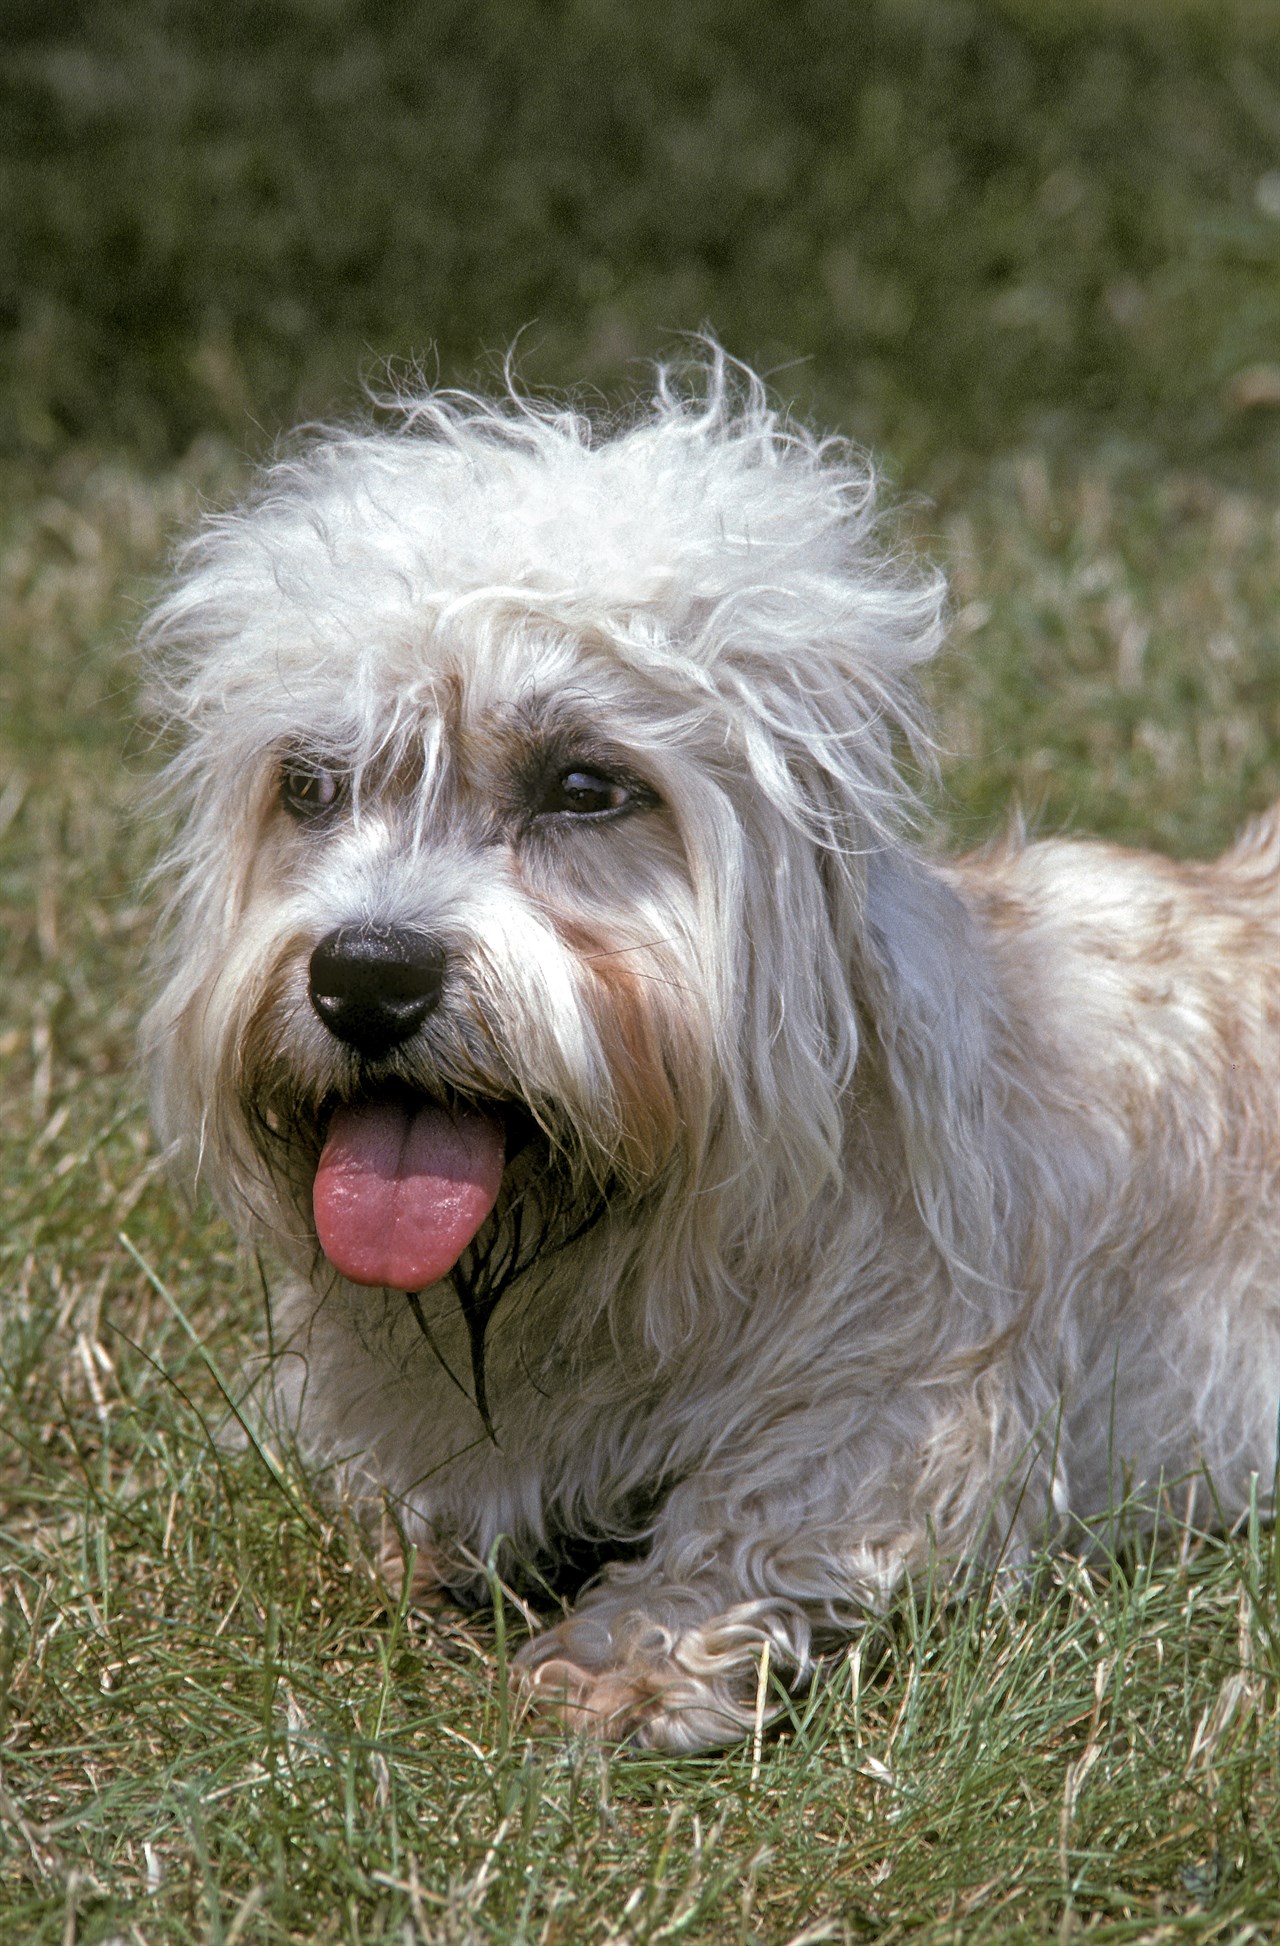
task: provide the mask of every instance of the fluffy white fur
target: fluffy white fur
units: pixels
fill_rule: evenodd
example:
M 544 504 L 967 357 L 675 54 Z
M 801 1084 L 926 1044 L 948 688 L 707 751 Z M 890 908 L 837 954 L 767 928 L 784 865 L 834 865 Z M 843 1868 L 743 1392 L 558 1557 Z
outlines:
M 417 1552 L 416 1589 L 482 1590 L 491 1549 L 507 1567 L 581 1538 L 626 1552 L 518 1658 L 527 1693 L 576 1727 L 678 1750 L 732 1741 L 752 1722 L 761 1645 L 794 1677 L 912 1571 L 1025 1555 L 1106 1517 L 1124 1492 L 1230 1518 L 1273 1481 L 1280 1382 L 1276 952 L 1280 930 L 1280 818 L 1273 811 L 1217 863 L 1182 865 L 1100 844 L 1010 841 L 943 865 L 923 854 L 904 771 L 929 762 L 914 674 L 941 640 L 942 585 L 878 539 L 872 480 L 848 449 L 782 422 L 757 382 L 713 353 L 692 387 L 660 373 L 654 399 L 613 429 L 552 403 L 431 393 L 405 403 L 392 430 L 321 436 L 267 471 L 246 507 L 207 522 L 147 631 L 162 709 L 182 735 L 168 778 L 182 805 L 159 990 L 145 1025 L 160 1126 L 240 1230 L 289 1266 L 274 1322 L 277 1387 L 303 1437 Z M 403 1294 L 347 1285 L 318 1253 L 308 1198 L 326 1104 L 389 1076 L 420 1092 L 523 1103 L 542 1133 L 517 1170 L 554 1165 L 582 1208 L 607 1204 L 580 1239 L 539 1259 L 498 1304 L 486 1341 L 491 1438 L 470 1397 L 467 1334 L 449 1282 L 423 1295 L 429 1343 Z M 450 954 L 445 999 L 411 1041 L 372 1067 L 338 1044 L 308 1002 L 308 955 L 332 928 L 371 921 L 428 930 Z M 539 818 L 514 782 L 546 749 L 615 755 L 653 794 L 633 815 L 602 821 Z M 333 815 L 301 824 L 280 808 L 280 766 L 304 760 L 343 783 Z

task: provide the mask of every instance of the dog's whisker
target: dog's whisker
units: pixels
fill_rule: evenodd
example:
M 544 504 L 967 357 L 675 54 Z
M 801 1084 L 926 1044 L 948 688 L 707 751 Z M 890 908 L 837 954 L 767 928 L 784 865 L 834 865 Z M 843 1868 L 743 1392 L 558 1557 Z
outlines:
M 585 962 L 621 956 L 632 952 L 674 947 L 676 943 L 673 938 L 660 938 L 640 941 L 621 943 L 611 948 L 581 953 L 579 957 Z
M 464 1385 L 454 1372 L 443 1354 L 423 1310 L 419 1293 L 411 1291 L 405 1294 L 409 1309 L 421 1333 L 440 1367 L 455 1388 L 468 1402 L 472 1403 Z M 481 1413 L 486 1432 L 492 1440 L 492 1429 L 485 1414 Z

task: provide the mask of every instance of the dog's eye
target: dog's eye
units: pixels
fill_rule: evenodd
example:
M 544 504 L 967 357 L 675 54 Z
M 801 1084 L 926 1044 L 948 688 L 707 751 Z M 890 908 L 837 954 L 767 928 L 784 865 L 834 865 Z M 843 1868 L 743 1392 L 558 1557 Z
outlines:
M 641 795 L 634 787 L 600 773 L 581 769 L 571 769 L 558 776 L 548 789 L 539 808 L 539 815 L 568 815 L 584 817 L 599 817 L 631 808 L 641 801 Z
M 319 817 L 337 802 L 341 792 L 341 781 L 335 773 L 318 765 L 294 760 L 281 766 L 280 795 L 282 806 L 290 816 L 299 821 L 306 821 Z

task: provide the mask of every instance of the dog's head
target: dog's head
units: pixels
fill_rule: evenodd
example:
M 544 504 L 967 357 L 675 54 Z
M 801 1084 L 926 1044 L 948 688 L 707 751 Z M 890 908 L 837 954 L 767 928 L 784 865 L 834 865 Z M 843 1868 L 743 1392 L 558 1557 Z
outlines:
M 240 1223 L 315 1261 L 316 1242 L 349 1280 L 415 1290 L 484 1250 L 515 1266 L 608 1212 L 644 1212 L 648 1234 L 673 1253 L 694 1229 L 719 1262 L 760 1234 L 782 1238 L 839 1169 L 858 1034 L 851 982 L 866 939 L 867 859 L 895 855 L 906 797 L 898 766 L 904 744 L 921 746 L 910 674 L 938 642 L 940 585 L 876 544 L 871 479 L 845 449 L 782 424 L 757 383 L 714 354 L 692 389 L 668 382 L 625 426 L 601 432 L 576 412 L 510 395 L 498 403 L 439 394 L 408 402 L 391 430 L 320 438 L 267 472 L 247 507 L 208 523 L 147 631 L 161 710 L 183 738 L 167 775 L 182 804 L 181 832 L 162 870 L 173 895 L 161 989 L 146 1023 L 162 1132 L 184 1144 Z

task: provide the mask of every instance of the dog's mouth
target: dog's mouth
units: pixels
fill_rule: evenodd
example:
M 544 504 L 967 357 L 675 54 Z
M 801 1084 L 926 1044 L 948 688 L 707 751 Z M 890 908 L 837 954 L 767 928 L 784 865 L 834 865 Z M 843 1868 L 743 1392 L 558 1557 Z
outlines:
M 488 1326 L 502 1297 L 537 1263 L 576 1242 L 599 1221 L 606 1205 L 603 1188 L 576 1183 L 526 1106 L 514 1100 L 428 1096 L 392 1089 L 323 1104 L 317 1119 L 322 1146 L 311 1189 L 315 1233 L 326 1258 L 350 1283 L 401 1290 L 437 1358 L 445 1364 L 418 1294 L 448 1278 L 462 1311 L 469 1341 L 473 1401 L 489 1436 L 495 1437 L 486 1395 L 485 1348 Z
M 469 1102 L 442 1102 L 393 1094 L 338 1105 L 331 1115 L 313 1186 L 313 1212 L 317 1237 L 328 1261 L 351 1283 L 418 1292 L 438 1282 L 452 1270 L 493 1211 L 502 1183 L 508 1151 L 508 1118 L 492 1107 Z

